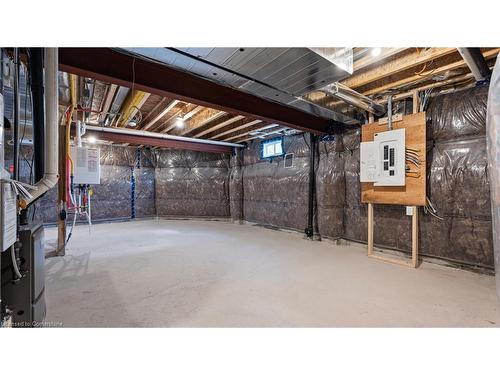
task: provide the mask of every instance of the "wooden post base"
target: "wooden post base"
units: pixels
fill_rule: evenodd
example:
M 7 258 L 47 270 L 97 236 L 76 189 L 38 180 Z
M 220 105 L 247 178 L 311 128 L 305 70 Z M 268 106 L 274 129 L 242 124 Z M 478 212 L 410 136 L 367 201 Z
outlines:
M 394 264 L 415 268 L 419 267 L 418 256 L 418 206 L 412 206 L 413 211 L 412 214 L 412 259 L 409 261 L 387 257 L 378 254 L 374 254 L 374 207 L 373 203 L 368 203 L 368 249 L 367 253 L 368 257 L 389 263 Z

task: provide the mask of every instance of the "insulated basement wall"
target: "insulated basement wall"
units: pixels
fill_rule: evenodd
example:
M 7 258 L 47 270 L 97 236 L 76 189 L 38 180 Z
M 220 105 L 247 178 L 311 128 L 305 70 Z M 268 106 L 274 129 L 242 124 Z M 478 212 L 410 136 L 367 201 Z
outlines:
M 229 192 L 229 169 L 230 161 L 228 155 L 205 153 L 183 150 L 161 150 L 157 155 L 155 172 L 156 188 L 156 208 L 158 216 L 214 217 L 230 217 Z
M 239 222 L 243 220 L 244 217 L 243 208 L 243 151 L 239 148 L 235 148 L 231 156 L 230 161 L 229 192 L 230 202 L 230 212 L 231 220 L 235 222 Z
M 130 219 L 132 214 L 132 197 L 131 192 L 132 170 L 135 176 L 135 217 L 147 217 L 155 215 L 154 189 L 154 169 L 146 150 L 141 150 L 138 155 L 136 147 L 129 147 L 105 145 L 99 146 L 101 153 L 101 184 L 92 186 L 94 193 L 91 200 L 92 219 L 99 220 Z M 57 202 L 57 185 L 34 204 L 34 218 L 45 223 L 55 223 L 58 217 Z M 21 180 L 28 183 L 30 179 L 30 168 L 32 153 L 32 147 L 23 146 L 20 166 Z M 72 216 L 67 220 L 72 220 Z M 82 215 L 81 220 L 85 219 Z
M 440 221 L 432 217 L 426 216 L 422 218 L 420 231 L 421 245 L 425 252 L 478 265 L 493 267 L 492 225 L 489 182 L 487 176 L 486 131 L 486 114 L 488 86 L 484 85 L 450 94 L 437 96 L 431 102 L 428 110 L 427 129 L 428 138 L 434 141 L 434 146 L 428 156 L 430 164 L 428 179 L 428 194 L 444 220 Z
M 440 95 L 433 98 L 427 111 L 428 159 L 428 195 L 444 220 L 436 219 L 420 210 L 419 223 L 420 253 L 476 266 L 493 268 L 492 229 L 489 186 L 486 167 L 485 119 L 488 86 L 479 86 L 450 94 Z M 243 183 L 244 219 L 268 225 L 303 230 L 307 219 L 307 205 L 309 149 L 302 134 L 285 138 L 285 152 L 297 152 L 298 157 L 292 171 L 284 171 L 282 156 L 268 161 L 260 160 L 260 141 L 252 142 L 244 152 Z M 319 157 L 316 175 L 317 226 L 322 237 L 336 238 L 340 237 L 363 242 L 367 241 L 367 205 L 361 203 L 361 189 L 359 179 L 359 157 L 360 129 L 353 129 L 335 137 L 332 142 L 319 141 Z M 409 252 L 411 247 L 411 217 L 406 216 L 405 206 L 375 205 L 375 223 L 374 244 Z
M 266 225 L 303 231 L 307 225 L 307 213 L 309 170 L 309 141 L 305 139 L 305 135 L 301 134 L 284 138 L 284 153 L 294 153 L 293 167 L 284 169 L 283 157 L 278 157 L 262 160 L 260 156 L 260 141 L 251 142 L 248 148 L 243 151 L 243 215 L 245 220 Z
M 100 146 L 101 154 L 101 185 L 94 185 L 94 195 L 92 215 L 94 219 L 106 219 L 140 217 L 149 217 L 155 215 L 154 192 L 154 170 L 149 151 L 130 146 L 126 147 L 112 145 Z M 132 208 L 132 190 L 134 186 L 134 205 Z M 95 212 L 95 206 L 99 206 L 99 211 Z
M 486 167 L 485 121 L 488 86 L 480 86 L 450 94 L 440 95 L 433 98 L 427 111 L 428 160 L 427 193 L 443 220 L 424 214 L 422 208 L 419 217 L 419 233 L 420 253 L 472 265 L 487 267 L 493 267 L 492 233 L 489 188 Z M 344 238 L 367 242 L 367 206 L 360 203 L 359 160 L 359 131 L 351 131 L 343 135 L 344 150 L 341 154 L 344 160 L 346 195 L 344 211 Z M 411 218 L 405 215 L 405 207 L 388 205 L 375 205 L 375 223 L 374 240 L 375 244 L 394 248 L 405 251 L 410 251 L 411 241 Z
M 91 200 L 92 216 L 93 220 L 110 220 L 160 216 L 211 217 L 230 217 L 229 190 L 229 155 L 173 150 L 152 150 L 130 146 L 100 145 L 101 183 L 93 186 L 94 193 Z M 45 223 L 55 223 L 58 217 L 57 204 L 57 186 L 35 203 L 34 218 Z M 23 182 L 29 182 L 32 147 L 22 147 L 21 178 Z M 85 219 L 82 215 L 81 220 Z
M 334 239 L 342 236 L 344 232 L 343 217 L 346 200 L 346 191 L 345 160 L 342 156 L 344 149 L 342 136 L 335 136 L 333 141 L 322 141 L 318 142 L 319 153 L 316 154 L 319 158 L 316 168 L 316 210 L 317 229 L 322 237 Z

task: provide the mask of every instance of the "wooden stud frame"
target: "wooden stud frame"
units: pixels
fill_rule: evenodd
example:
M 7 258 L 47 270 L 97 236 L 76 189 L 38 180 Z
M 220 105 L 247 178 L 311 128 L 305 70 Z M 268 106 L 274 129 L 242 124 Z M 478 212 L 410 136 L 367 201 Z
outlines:
M 368 257 L 389 263 L 416 268 L 419 266 L 418 255 L 418 206 L 412 206 L 412 230 L 411 228 L 412 236 L 412 257 L 410 261 L 392 258 L 380 255 L 374 253 L 374 204 L 370 202 L 368 204 L 368 234 L 367 238 L 368 246 L 367 253 Z M 418 92 L 414 92 L 413 97 L 413 113 L 417 113 L 419 110 Z

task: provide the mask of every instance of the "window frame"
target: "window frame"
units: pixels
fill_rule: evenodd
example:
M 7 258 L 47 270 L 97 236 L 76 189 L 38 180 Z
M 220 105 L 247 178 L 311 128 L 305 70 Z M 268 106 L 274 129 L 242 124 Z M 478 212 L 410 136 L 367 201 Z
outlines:
M 265 140 L 260 143 L 260 156 L 261 160 L 268 160 L 273 158 L 282 156 L 285 154 L 284 145 L 284 137 L 276 137 L 269 139 Z M 276 154 L 269 156 L 264 156 L 264 151 L 265 145 L 272 143 L 276 143 L 278 140 L 281 144 L 281 152 L 280 154 Z

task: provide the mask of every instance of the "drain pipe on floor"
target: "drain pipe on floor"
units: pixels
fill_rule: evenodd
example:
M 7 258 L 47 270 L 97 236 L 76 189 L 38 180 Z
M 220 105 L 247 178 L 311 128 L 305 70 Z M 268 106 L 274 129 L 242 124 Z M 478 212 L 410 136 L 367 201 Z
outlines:
M 49 190 L 57 184 L 58 180 L 58 48 L 45 48 L 45 107 L 45 125 L 44 171 L 43 176 L 35 185 L 35 190 L 31 193 L 31 197 L 25 200 L 26 206 L 34 202 Z
M 314 239 L 314 223 L 313 225 L 314 217 L 314 209 L 315 187 L 315 173 L 316 145 L 317 137 L 313 133 L 309 133 L 310 137 L 310 144 L 309 177 L 308 205 L 308 219 L 307 228 L 305 229 L 305 233 L 308 239 Z

